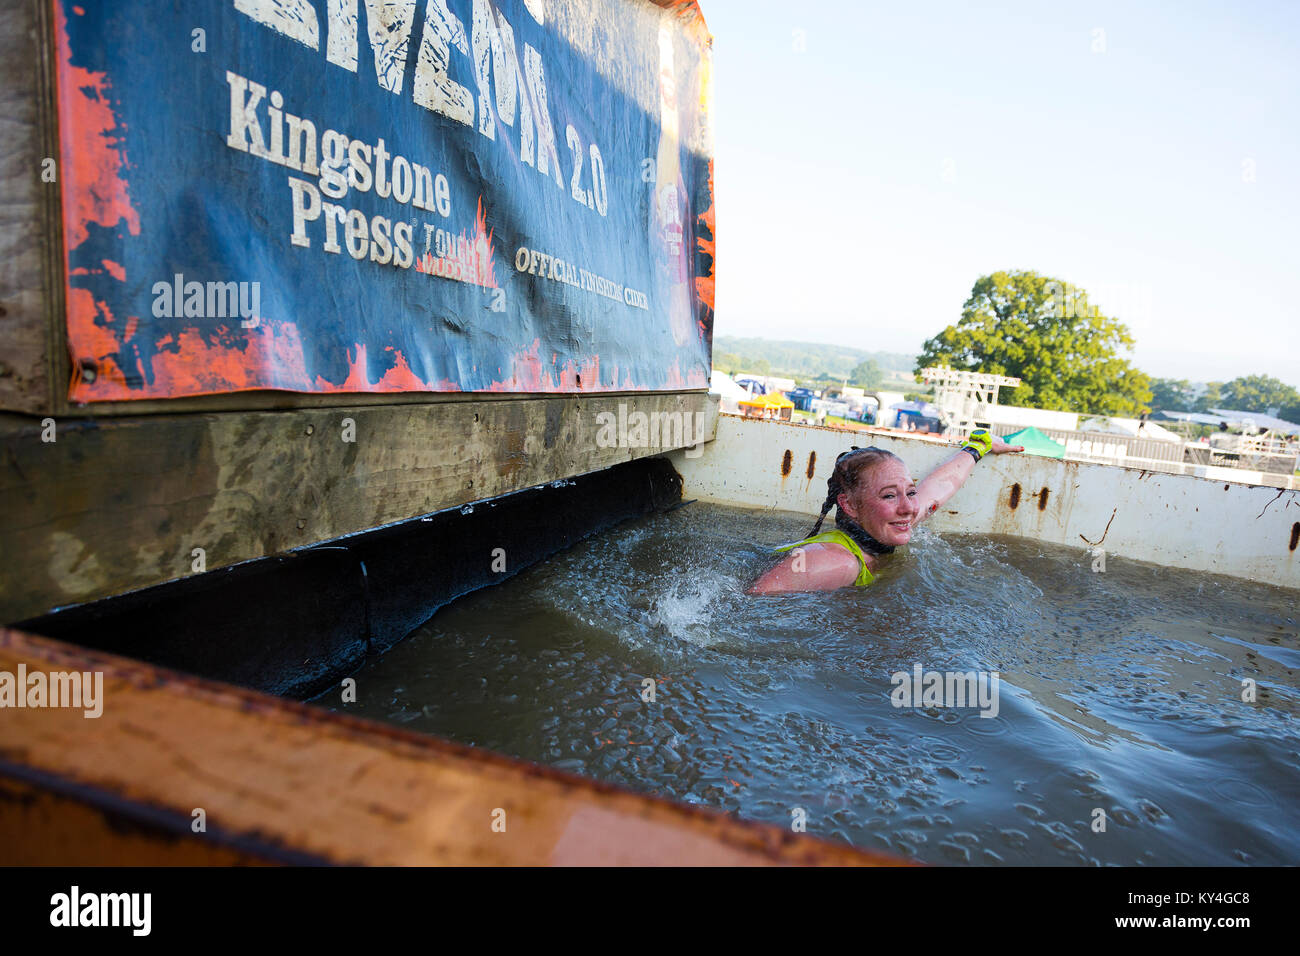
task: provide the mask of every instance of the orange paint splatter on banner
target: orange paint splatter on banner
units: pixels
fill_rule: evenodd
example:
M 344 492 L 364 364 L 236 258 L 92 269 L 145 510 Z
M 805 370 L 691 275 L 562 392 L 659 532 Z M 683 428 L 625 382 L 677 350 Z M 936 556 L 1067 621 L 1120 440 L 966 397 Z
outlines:
M 291 323 L 272 324 L 263 320 L 256 328 L 245 330 L 238 327 L 217 329 L 217 342 L 210 343 L 196 330 L 182 330 L 175 337 L 177 351 L 159 352 L 152 361 L 154 384 L 150 391 L 169 395 L 197 394 L 270 388 L 304 389 L 308 383 L 301 338 L 297 327 Z M 275 371 L 274 385 L 263 380 L 267 368 Z
M 540 340 L 536 338 L 530 346 L 516 353 L 509 363 L 509 369 L 504 380 L 494 381 L 488 389 L 492 391 L 541 391 L 542 372 L 539 354 Z
M 680 389 L 701 387 L 707 384 L 707 380 L 699 369 L 693 369 L 689 375 L 684 376 L 680 369 L 680 359 L 676 359 L 666 372 L 666 384 L 673 389 Z
M 660 4 L 680 20 L 690 36 L 695 40 L 705 45 L 711 45 L 712 38 L 700 8 L 698 0 L 673 0 L 666 4 Z
M 411 370 L 401 350 L 389 347 L 385 350 L 395 353 L 395 365 L 383 374 L 376 384 L 384 391 L 425 391 L 430 387 Z
M 714 161 L 711 157 L 709 161 L 708 190 L 710 202 L 708 208 L 698 216 L 699 222 L 708 230 L 709 238 L 697 237 L 697 244 L 700 251 L 710 257 L 709 272 L 707 276 L 696 277 L 696 290 L 700 300 L 712 310 L 714 306 L 716 261 L 715 209 L 714 204 Z
M 593 356 L 584 360 L 575 367 L 574 361 L 570 360 L 559 372 L 559 378 L 556 388 L 565 389 L 600 390 L 599 377 L 600 361 L 598 356 Z
M 107 228 L 116 228 L 123 220 L 132 235 L 140 234 L 139 218 L 130 201 L 127 182 L 122 176 L 123 157 L 120 151 L 124 132 L 112 110 L 108 75 L 73 66 L 66 19 L 60 3 L 54 3 L 58 46 L 57 93 L 62 135 L 60 178 L 62 185 L 65 251 L 78 248 L 89 236 L 88 224 L 94 223 Z
M 123 392 L 127 389 L 124 371 L 119 367 L 116 355 L 121 349 L 115 334 L 106 326 L 115 321 L 106 303 L 97 301 L 89 290 L 78 288 L 69 288 L 66 308 L 70 330 L 75 326 L 80 331 L 72 365 L 73 381 L 69 396 L 75 401 L 87 400 L 78 396 L 78 389 L 85 390 L 93 387 Z M 93 381 L 87 384 L 83 379 L 83 364 L 86 371 L 93 371 Z
M 263 321 L 256 329 L 218 328 L 215 332 L 216 342 L 209 342 L 193 329 L 180 330 L 163 338 L 145 368 L 138 364 L 133 373 L 146 382 L 145 388 L 130 389 L 116 359 L 136 331 L 138 317 L 128 317 L 122 342 L 104 325 L 114 321 L 105 304 L 94 300 L 87 290 L 71 289 L 69 303 L 70 326 L 76 311 L 78 324 L 88 333 L 80 340 L 69 398 L 75 402 L 131 400 L 148 397 L 271 389 L 309 391 L 301 339 L 296 326 L 291 323 L 274 324 Z M 81 363 L 92 362 L 95 373 L 92 382 L 79 372 Z M 98 324 L 86 318 L 85 312 L 101 314 L 105 321 Z M 275 379 L 268 383 L 262 377 L 266 368 L 275 370 Z
M 599 356 L 593 356 L 569 360 L 562 369 L 556 371 L 558 378 L 553 378 L 550 369 L 544 368 L 539 353 L 541 344 L 539 339 L 535 339 L 529 347 L 518 352 L 511 360 L 504 378 L 493 382 L 487 390 L 498 392 L 522 391 L 541 392 L 552 392 L 564 389 L 580 389 L 584 391 L 603 391 L 612 389 L 601 386 L 599 376 Z M 581 384 L 576 380 L 582 378 Z

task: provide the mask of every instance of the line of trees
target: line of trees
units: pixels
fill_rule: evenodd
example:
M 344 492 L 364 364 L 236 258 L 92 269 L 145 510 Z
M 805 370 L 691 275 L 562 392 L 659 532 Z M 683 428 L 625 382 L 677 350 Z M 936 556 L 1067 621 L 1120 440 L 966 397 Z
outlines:
M 1202 393 L 1188 380 L 1153 379 L 1132 365 L 1126 355 L 1135 343 L 1126 325 L 1089 303 L 1086 291 L 1061 280 L 1026 270 L 997 272 L 978 278 L 957 322 L 925 342 L 914 371 L 933 365 L 1019 377 L 1022 386 L 1001 392 L 1000 399 L 1008 404 L 1129 417 L 1156 410 L 1197 411 L 1220 408 L 1268 413 L 1270 409 L 1288 421 L 1300 421 L 1300 391 L 1265 375 L 1243 376 L 1226 383 L 1210 383 Z
M 1018 377 L 1022 386 L 1001 391 L 1000 400 L 1008 404 L 1079 412 L 1083 414 L 1135 417 L 1147 411 L 1204 411 L 1214 408 L 1270 413 L 1300 423 L 1300 391 L 1267 375 L 1248 375 L 1199 387 L 1187 380 L 1153 378 L 1132 365 L 1129 357 L 1135 342 L 1126 324 L 1103 313 L 1089 301 L 1086 291 L 1067 282 L 1029 270 L 1011 270 L 980 276 L 963 306 L 960 319 L 925 342 L 912 371 L 935 365 Z M 869 389 L 879 389 L 891 375 L 909 367 L 909 357 L 892 353 L 871 353 L 845 346 L 719 337 L 715 340 L 714 366 L 728 372 L 788 375 L 803 381 L 844 381 Z
M 1186 379 L 1155 379 L 1152 385 L 1153 397 L 1151 401 L 1152 410 L 1186 411 L 1205 412 L 1214 408 L 1270 413 L 1288 421 L 1300 423 L 1300 391 L 1280 380 L 1264 375 L 1239 376 L 1226 383 L 1208 382 L 1202 391 Z

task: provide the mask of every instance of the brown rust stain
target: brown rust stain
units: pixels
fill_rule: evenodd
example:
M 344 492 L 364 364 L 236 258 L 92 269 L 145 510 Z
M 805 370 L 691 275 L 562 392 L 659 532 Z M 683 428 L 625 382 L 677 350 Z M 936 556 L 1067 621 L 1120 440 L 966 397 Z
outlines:
M 1300 543 L 1300 522 L 1295 522 L 1292 527 L 1290 537 L 1289 550 L 1293 552 L 1296 550 L 1298 543 Z
M 1010 493 L 1009 505 L 1012 510 L 1016 509 L 1020 501 L 1021 493 L 1021 487 L 1019 483 L 1015 483 L 1012 487 Z
M 1049 500 L 1050 490 L 1046 485 L 1041 490 L 1038 496 L 1038 510 L 1044 511 Z
M 787 449 L 784 453 L 782 461 L 781 470 L 782 477 L 788 477 L 792 469 L 793 458 L 791 450 Z
M 810 481 L 814 476 L 815 471 L 816 455 L 815 451 L 810 451 L 807 464 L 806 475 Z
M 1286 489 L 1279 489 L 1277 495 L 1266 504 L 1257 517 L 1257 519 L 1262 518 L 1268 507 L 1272 504 L 1281 499 L 1282 496 L 1286 493 Z
M 1101 537 L 1098 541 L 1092 541 L 1081 534 L 1078 535 L 1086 543 L 1093 546 L 1097 546 L 1104 542 L 1112 522 L 1117 513 L 1117 508 L 1112 511 L 1111 519 L 1109 519 Z

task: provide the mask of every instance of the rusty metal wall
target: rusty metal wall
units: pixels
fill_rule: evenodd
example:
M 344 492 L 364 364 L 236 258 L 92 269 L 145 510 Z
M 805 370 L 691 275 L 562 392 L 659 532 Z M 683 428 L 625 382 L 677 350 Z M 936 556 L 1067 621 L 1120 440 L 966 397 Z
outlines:
M 929 522 L 936 531 L 1005 533 L 1082 549 L 1103 547 L 1108 555 L 1234 576 L 1300 589 L 1300 491 L 1025 455 L 986 457 L 955 496 Z M 858 435 L 827 428 L 751 420 L 720 415 L 716 437 L 696 459 L 677 453 L 668 456 L 683 479 L 683 497 L 736 505 L 818 514 L 835 456 L 852 445 L 876 444 L 901 456 L 917 480 L 955 451 L 955 446 L 880 434 Z

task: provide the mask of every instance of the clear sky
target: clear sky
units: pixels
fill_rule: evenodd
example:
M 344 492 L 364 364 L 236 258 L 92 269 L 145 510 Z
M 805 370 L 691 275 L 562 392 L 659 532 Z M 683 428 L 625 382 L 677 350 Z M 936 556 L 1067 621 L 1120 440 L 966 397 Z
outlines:
M 1241 374 L 1264 373 L 1300 387 L 1300 2 L 897 2 L 700 0 L 714 41 L 715 183 L 718 237 L 716 334 L 842 343 L 866 349 L 917 352 L 924 340 L 955 321 L 977 277 L 997 270 L 1032 269 L 1084 287 L 1104 312 L 1126 322 L 1137 341 L 1133 362 L 1152 376 L 1224 381 Z

